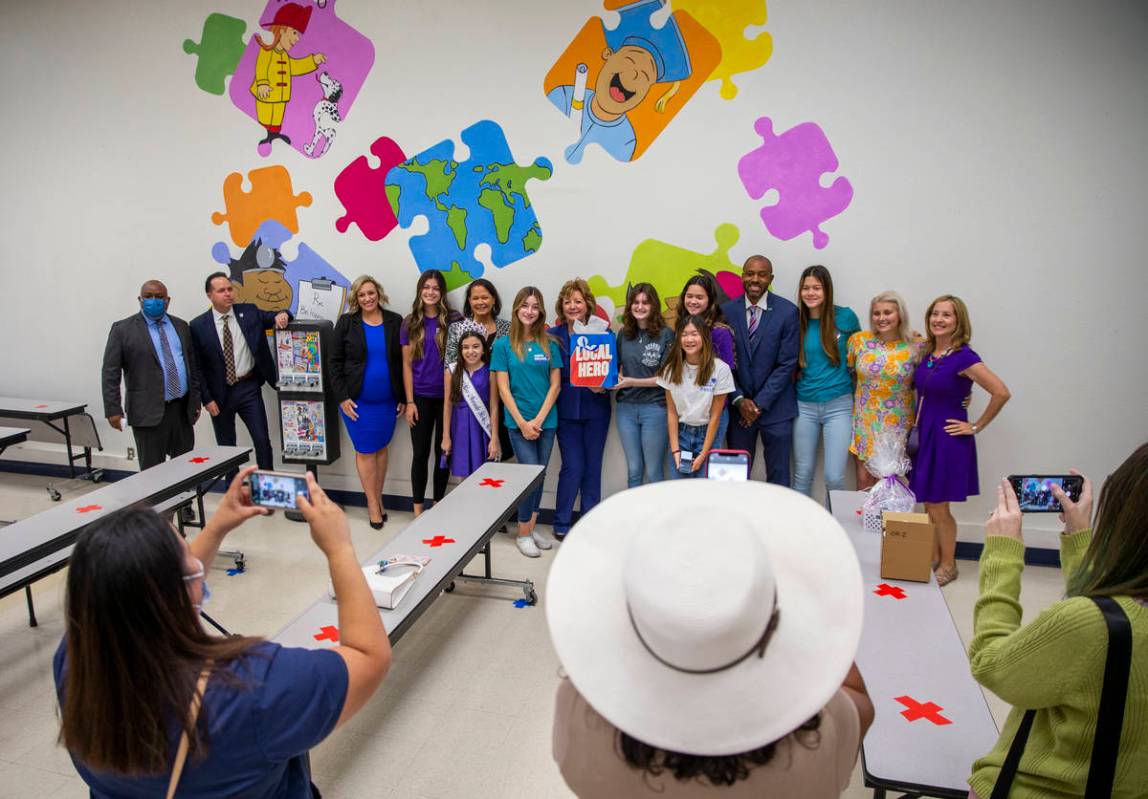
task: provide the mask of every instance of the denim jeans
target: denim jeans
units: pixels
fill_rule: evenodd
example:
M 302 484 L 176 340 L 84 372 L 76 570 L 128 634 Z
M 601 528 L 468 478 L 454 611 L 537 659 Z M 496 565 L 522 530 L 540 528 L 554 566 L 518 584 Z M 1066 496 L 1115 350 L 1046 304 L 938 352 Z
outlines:
M 538 439 L 527 440 L 517 428 L 510 428 L 511 445 L 517 462 L 521 464 L 547 466 L 549 461 L 555 438 L 556 431 L 552 429 L 543 429 Z M 535 490 L 527 495 L 519 504 L 517 518 L 519 523 L 529 522 L 534 514 L 539 510 L 543 489 L 544 478 Z
M 793 489 L 811 497 L 811 486 L 816 463 L 818 439 L 824 434 L 824 474 L 827 491 L 838 490 L 844 488 L 844 476 L 852 433 L 853 394 L 845 394 L 826 402 L 816 403 L 798 401 L 798 416 L 793 426 L 794 464 Z
M 695 462 L 704 446 L 708 425 L 696 426 L 679 424 L 679 449 L 684 452 L 691 452 Z M 669 474 L 671 479 L 692 478 L 704 477 L 705 473 L 704 465 L 695 472 L 683 472 L 673 466 L 673 460 L 671 455 Z
M 664 403 L 617 402 L 616 408 L 617 430 L 627 461 L 627 486 L 631 488 L 641 485 L 644 479 L 647 484 L 664 480 L 668 443 L 667 412 Z

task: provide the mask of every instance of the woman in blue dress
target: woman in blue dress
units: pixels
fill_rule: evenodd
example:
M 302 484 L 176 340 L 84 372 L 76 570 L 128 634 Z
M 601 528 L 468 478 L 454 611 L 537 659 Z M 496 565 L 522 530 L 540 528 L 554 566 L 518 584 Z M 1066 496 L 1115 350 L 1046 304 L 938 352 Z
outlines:
M 396 399 L 403 396 L 402 359 L 399 335 L 402 319 L 398 314 L 383 308 L 388 299 L 381 285 L 372 277 L 363 274 L 354 282 L 349 293 L 348 312 L 340 317 L 335 327 L 331 375 L 332 388 L 356 453 L 356 466 L 366 498 L 371 528 L 381 529 L 387 519 L 382 497 L 387 468 L 388 449 L 395 427 L 396 416 L 403 412 L 404 404 Z

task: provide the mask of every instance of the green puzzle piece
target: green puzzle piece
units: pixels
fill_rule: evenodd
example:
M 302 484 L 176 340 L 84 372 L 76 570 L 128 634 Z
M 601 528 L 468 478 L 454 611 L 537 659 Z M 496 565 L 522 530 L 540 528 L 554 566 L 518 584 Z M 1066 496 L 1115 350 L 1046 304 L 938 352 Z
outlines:
M 714 234 L 717 247 L 712 253 L 704 254 L 654 239 L 648 239 L 639 243 L 633 252 L 625 278 L 620 285 L 611 286 L 600 274 L 589 278 L 588 285 L 597 298 L 605 297 L 612 301 L 614 318 L 621 321 L 629 287 L 639 282 L 649 282 L 657 290 L 667 322 L 673 324 L 676 314 L 678 297 L 687 279 L 701 272 L 707 272 L 715 277 L 723 294 L 730 298 L 741 296 L 740 278 L 741 268 L 729 259 L 729 252 L 741 237 L 738 228 L 734 224 L 726 223 L 718 226 Z
M 195 81 L 199 88 L 208 93 L 223 95 L 225 91 L 225 78 L 234 74 L 246 47 L 244 39 L 247 24 L 244 20 L 218 13 L 212 13 L 205 19 L 200 43 L 187 39 L 183 42 L 183 51 L 188 54 L 199 54 L 195 75 Z

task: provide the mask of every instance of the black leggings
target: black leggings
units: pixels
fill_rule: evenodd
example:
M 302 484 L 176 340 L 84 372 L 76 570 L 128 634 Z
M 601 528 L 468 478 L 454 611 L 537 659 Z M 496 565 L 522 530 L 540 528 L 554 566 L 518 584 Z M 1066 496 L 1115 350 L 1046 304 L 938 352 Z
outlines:
M 415 395 L 415 403 L 418 413 L 418 420 L 411 430 L 412 452 L 411 477 L 413 503 L 420 505 L 424 503 L 427 479 L 427 462 L 433 442 L 434 464 L 433 497 L 435 501 L 441 500 L 445 494 L 450 469 L 440 467 L 442 452 L 441 445 L 442 441 L 444 400 L 440 398 L 423 397 Z

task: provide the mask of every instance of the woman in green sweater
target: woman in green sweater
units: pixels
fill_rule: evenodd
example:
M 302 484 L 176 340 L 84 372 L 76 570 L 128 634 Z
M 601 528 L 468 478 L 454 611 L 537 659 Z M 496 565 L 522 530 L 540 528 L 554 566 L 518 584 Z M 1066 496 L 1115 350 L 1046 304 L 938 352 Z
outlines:
M 1073 503 L 1059 488 L 1052 489 L 1062 506 L 1061 562 L 1067 598 L 1052 605 L 1022 628 L 1019 598 L 1024 554 L 1022 519 L 1015 494 L 1007 479 L 998 486 L 998 506 L 989 518 L 980 566 L 980 595 L 974 611 L 974 636 L 969 652 L 972 674 L 978 682 L 1014 706 L 993 750 L 973 764 L 970 796 L 989 799 L 1025 709 L 1036 709 L 1035 717 L 1009 796 L 1013 799 L 1083 797 L 1091 759 L 1107 650 L 1108 631 L 1100 610 L 1088 597 L 1114 597 L 1130 620 L 1133 640 L 1130 674 L 1112 797 L 1144 797 L 1148 788 L 1148 626 L 1148 443 L 1135 451 L 1106 482 L 1100 494 L 1095 525 L 1091 525 L 1092 488 L 1086 477 L 1079 500 Z

